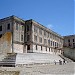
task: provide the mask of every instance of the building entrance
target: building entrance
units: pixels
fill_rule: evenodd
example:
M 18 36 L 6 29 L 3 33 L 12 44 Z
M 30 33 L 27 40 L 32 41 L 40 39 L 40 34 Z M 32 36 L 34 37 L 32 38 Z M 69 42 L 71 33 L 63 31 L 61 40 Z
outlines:
M 30 45 L 27 45 L 27 53 L 30 52 Z

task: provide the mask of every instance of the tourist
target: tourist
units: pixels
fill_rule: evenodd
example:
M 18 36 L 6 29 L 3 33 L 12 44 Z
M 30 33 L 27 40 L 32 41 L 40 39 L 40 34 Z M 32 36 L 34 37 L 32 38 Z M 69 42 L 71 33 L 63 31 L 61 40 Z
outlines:
M 55 65 L 56 65 L 56 61 L 54 60 Z
M 65 62 L 65 59 L 63 59 L 63 64 L 67 64 Z
M 59 61 L 59 65 L 62 65 L 62 61 L 60 59 Z

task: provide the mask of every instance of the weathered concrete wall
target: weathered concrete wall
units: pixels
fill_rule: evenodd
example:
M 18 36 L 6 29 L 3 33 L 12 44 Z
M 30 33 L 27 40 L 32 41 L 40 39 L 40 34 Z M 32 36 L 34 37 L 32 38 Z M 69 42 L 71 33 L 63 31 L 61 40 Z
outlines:
M 12 51 L 12 33 L 11 32 L 7 32 L 3 35 L 2 36 L 0 39 L 0 53 L 11 53 Z
M 13 44 L 13 52 L 16 53 L 23 53 L 23 45 L 19 44 Z
M 64 47 L 64 54 L 65 56 L 70 58 L 74 60 L 75 62 L 75 48 L 71 49 L 73 48 L 70 48 Z

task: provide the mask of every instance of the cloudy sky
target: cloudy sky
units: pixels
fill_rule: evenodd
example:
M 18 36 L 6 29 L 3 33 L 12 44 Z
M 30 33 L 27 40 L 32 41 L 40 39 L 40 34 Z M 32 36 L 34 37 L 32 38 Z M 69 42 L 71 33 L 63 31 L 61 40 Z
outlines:
M 74 16 L 75 18 L 74 11 L 75 10 L 74 6 L 75 8 L 74 3 L 75 1 L 73 0 L 0 0 L 0 18 L 3 18 L 8 16 L 13 15 L 17 16 L 25 20 L 32 19 L 49 28 L 61 35 L 63 36 L 66 35 L 70 35 L 75 34 L 75 30 L 74 32 L 75 29 L 74 24 L 75 26 L 74 21 Z

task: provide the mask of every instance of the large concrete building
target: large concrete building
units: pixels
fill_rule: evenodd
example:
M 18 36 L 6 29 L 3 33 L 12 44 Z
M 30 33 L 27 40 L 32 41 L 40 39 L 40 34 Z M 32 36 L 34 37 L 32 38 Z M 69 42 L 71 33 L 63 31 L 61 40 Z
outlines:
M 59 54 L 57 53 L 61 54 L 62 53 L 63 43 L 63 37 L 55 32 L 47 28 L 35 21 L 31 19 L 30 20 L 26 20 L 26 21 L 19 18 L 15 16 L 11 16 L 9 17 L 5 17 L 7 18 L 0 19 L 0 53 L 21 53 L 36 52 L 44 53 Z

